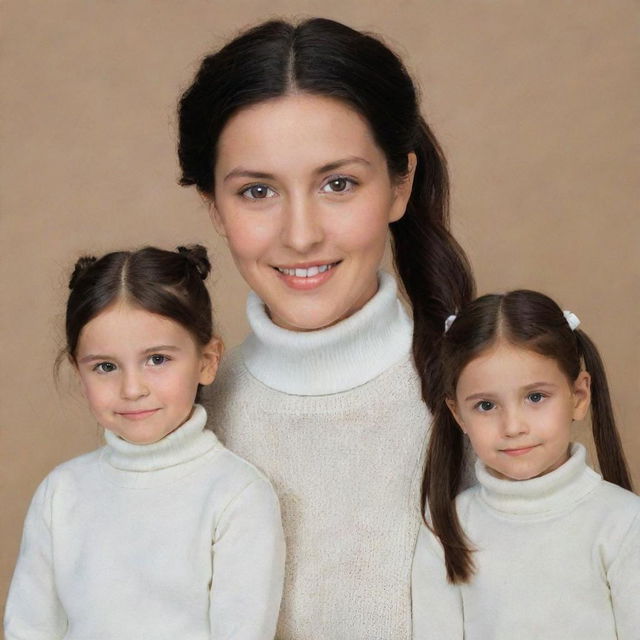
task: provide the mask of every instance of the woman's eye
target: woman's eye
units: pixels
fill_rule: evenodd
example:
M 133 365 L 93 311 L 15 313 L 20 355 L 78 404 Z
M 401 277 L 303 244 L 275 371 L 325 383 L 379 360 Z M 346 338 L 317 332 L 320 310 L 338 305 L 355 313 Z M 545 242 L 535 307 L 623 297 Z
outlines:
M 251 200 L 257 200 L 262 199 L 271 198 L 277 195 L 275 191 L 269 187 L 265 185 L 260 184 L 256 184 L 245 188 L 239 193 L 245 198 Z
M 164 364 L 169 359 L 164 355 L 158 354 L 154 354 L 149 357 L 148 361 L 150 365 L 156 366 Z
M 336 177 L 332 178 L 324 184 L 321 190 L 326 193 L 341 193 L 351 191 L 355 185 L 354 181 L 348 178 L 344 177 Z
M 114 371 L 116 368 L 116 364 L 109 362 L 100 362 L 94 366 L 93 370 L 99 373 L 108 373 Z
M 487 412 L 491 410 L 495 407 L 494 403 L 490 401 L 481 401 L 476 404 L 476 408 L 481 412 Z
M 533 392 L 535 393 L 531 393 L 527 396 L 530 401 L 534 403 L 538 403 L 542 401 L 545 396 L 542 393 L 538 392 Z

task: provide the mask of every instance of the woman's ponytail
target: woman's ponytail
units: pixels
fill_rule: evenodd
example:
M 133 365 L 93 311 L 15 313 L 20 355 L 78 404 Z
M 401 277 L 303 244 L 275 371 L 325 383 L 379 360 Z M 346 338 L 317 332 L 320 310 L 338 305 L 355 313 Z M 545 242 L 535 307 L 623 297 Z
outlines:
M 468 304 L 473 299 L 475 287 L 470 265 L 463 250 L 448 230 L 449 183 L 445 158 L 435 137 L 425 122 L 420 117 L 418 143 L 416 148 L 417 164 L 412 194 L 403 217 L 390 225 L 393 241 L 395 265 L 413 310 L 414 325 L 413 350 L 415 364 L 421 376 L 423 398 L 433 412 L 436 402 L 433 390 L 436 386 L 430 382 L 428 361 L 433 352 L 433 347 L 442 334 L 446 317 Z

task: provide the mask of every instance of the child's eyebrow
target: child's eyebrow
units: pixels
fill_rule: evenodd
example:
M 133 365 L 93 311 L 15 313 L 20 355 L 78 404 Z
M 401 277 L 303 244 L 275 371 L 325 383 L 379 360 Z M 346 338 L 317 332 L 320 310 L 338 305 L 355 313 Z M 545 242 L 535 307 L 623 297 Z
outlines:
M 149 354 L 161 351 L 169 351 L 176 352 L 180 351 L 180 347 L 173 345 L 160 345 L 147 348 L 142 351 L 143 354 Z M 85 363 L 96 360 L 116 360 L 117 358 L 111 355 L 93 354 L 89 354 L 77 360 L 80 363 Z
M 157 346 L 149 347 L 142 352 L 146 354 L 160 351 L 179 351 L 180 347 L 173 345 L 159 345 Z

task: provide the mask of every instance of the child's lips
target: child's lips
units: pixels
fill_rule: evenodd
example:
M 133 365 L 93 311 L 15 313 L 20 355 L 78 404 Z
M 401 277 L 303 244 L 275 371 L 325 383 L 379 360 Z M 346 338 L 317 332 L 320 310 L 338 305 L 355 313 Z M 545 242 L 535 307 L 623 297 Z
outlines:
M 500 450 L 507 455 L 512 456 L 519 456 L 525 454 L 540 445 L 530 445 L 530 446 L 515 448 L 505 449 Z
M 134 421 L 138 420 L 142 420 L 152 415 L 160 409 L 155 408 L 153 409 L 139 410 L 131 411 L 117 412 L 117 415 L 128 420 L 132 420 Z

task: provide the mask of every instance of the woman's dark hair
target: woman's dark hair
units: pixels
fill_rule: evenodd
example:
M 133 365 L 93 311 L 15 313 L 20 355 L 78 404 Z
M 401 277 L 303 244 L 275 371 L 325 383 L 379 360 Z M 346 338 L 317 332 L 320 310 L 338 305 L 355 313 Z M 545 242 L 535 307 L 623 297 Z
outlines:
M 422 491 L 423 503 L 430 513 L 430 526 L 444 547 L 447 573 L 450 582 L 461 583 L 469 580 L 474 570 L 471 548 L 457 517 L 455 499 L 459 491 L 464 462 L 463 434 L 446 404 L 446 399 L 455 399 L 456 385 L 465 366 L 500 340 L 553 359 L 572 384 L 581 372 L 582 364 L 591 377 L 591 423 L 600 469 L 604 479 L 631 491 L 631 483 L 613 413 L 604 366 L 594 344 L 581 329 L 572 330 L 559 306 L 544 294 L 527 290 L 518 290 L 501 295 L 483 295 L 459 312 L 449 330 L 441 336 L 435 355 L 430 361 L 429 382 L 435 386 L 433 394 L 439 398 L 434 407 L 434 420 L 430 439 Z
M 70 293 L 67 304 L 65 325 L 66 333 L 66 346 L 56 362 L 58 366 L 62 357 L 67 356 L 74 362 L 80 333 L 86 324 L 117 301 L 123 301 L 150 312 L 170 318 L 190 332 L 198 345 L 205 346 L 213 336 L 213 324 L 210 298 L 204 282 L 211 269 L 206 249 L 198 244 L 188 247 L 178 247 L 176 253 L 149 246 L 135 251 L 122 251 L 109 253 L 100 258 L 85 256 L 77 261 L 69 283 Z
M 181 97 L 179 108 L 179 159 L 182 170 L 181 185 L 195 185 L 204 195 L 213 196 L 217 144 L 222 131 L 230 118 L 242 108 L 267 100 L 296 92 L 332 97 L 342 101 L 365 117 L 379 146 L 385 155 L 390 175 L 397 180 L 408 175 L 408 153 L 416 153 L 417 162 L 412 191 L 404 216 L 390 225 L 396 267 L 413 309 L 414 323 L 413 353 L 417 368 L 422 372 L 427 357 L 447 315 L 473 298 L 474 285 L 469 264 L 463 251 L 448 231 L 448 178 L 445 160 L 437 140 L 420 114 L 415 87 L 400 59 L 378 39 L 328 19 L 314 18 L 295 25 L 282 21 L 270 21 L 246 31 L 217 52 L 204 58 L 192 84 Z M 429 388 L 423 385 L 423 395 L 427 401 Z

